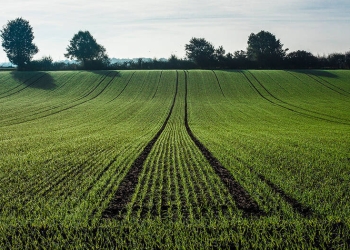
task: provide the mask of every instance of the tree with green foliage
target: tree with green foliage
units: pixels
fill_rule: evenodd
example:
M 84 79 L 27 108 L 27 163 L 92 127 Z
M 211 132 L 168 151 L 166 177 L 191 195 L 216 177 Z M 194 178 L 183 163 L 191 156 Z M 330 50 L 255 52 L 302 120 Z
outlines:
M 37 47 L 33 42 L 34 37 L 32 28 L 28 21 L 21 18 L 17 18 L 17 19 L 9 21 L 3 28 L 1 31 L 2 45 L 5 51 L 10 62 L 18 66 L 18 70 L 23 70 L 30 62 L 33 56 L 39 51 Z
M 82 66 L 86 69 L 101 69 L 107 67 L 109 63 L 109 59 L 106 53 L 106 49 L 101 45 L 97 43 L 95 38 L 91 35 L 89 31 L 80 31 L 74 35 L 70 42 L 69 46 L 67 48 L 67 52 L 64 56 L 70 59 L 75 59 L 82 62 Z
M 227 61 L 225 54 L 226 52 L 224 48 L 222 47 L 224 46 L 219 46 L 216 50 L 215 48 L 214 56 L 216 64 L 216 66 L 220 68 L 223 68 L 227 65 L 225 65 Z
M 265 31 L 260 31 L 258 34 L 251 33 L 248 39 L 247 55 L 250 60 L 256 62 L 258 67 L 265 68 L 275 68 L 281 65 L 288 49 L 283 49 L 283 44 L 281 44 L 280 40 L 275 37 L 272 33 Z
M 186 55 L 188 59 L 192 61 L 201 68 L 206 68 L 210 67 L 214 64 L 215 60 L 215 54 L 214 56 L 215 51 L 214 46 L 204 38 L 191 38 L 190 43 L 185 45 Z
M 311 53 L 303 50 L 299 50 L 297 51 L 296 51 L 289 53 L 286 57 L 287 66 L 290 68 L 299 69 L 304 69 L 313 68 L 317 67 L 318 61 L 317 57 L 316 57 Z

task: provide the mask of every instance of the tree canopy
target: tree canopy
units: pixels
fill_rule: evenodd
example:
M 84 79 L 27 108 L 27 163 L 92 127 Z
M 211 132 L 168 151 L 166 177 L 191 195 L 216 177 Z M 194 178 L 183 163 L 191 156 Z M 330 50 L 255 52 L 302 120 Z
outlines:
M 214 56 L 215 50 L 213 45 L 205 39 L 203 38 L 192 38 L 189 43 L 185 45 L 186 55 L 188 59 L 192 61 L 200 67 L 202 68 L 206 68 L 212 66 L 214 60 Z
M 287 63 L 291 68 L 304 69 L 315 67 L 316 64 L 317 66 L 317 57 L 316 57 L 309 52 L 303 50 L 299 50 L 289 53 L 286 58 L 287 62 Z
M 0 32 L 3 48 L 6 53 L 9 60 L 12 64 L 17 65 L 18 70 L 51 70 L 98 69 L 189 69 L 197 68 L 208 69 L 257 69 L 261 68 L 266 69 L 314 69 L 318 68 L 337 69 L 350 69 L 350 51 L 343 53 L 333 53 L 321 56 L 319 55 L 315 56 L 311 52 L 300 50 L 288 53 L 288 49 L 284 49 L 280 40 L 276 38 L 274 34 L 263 30 L 255 34 L 251 33 L 248 38 L 246 50 L 238 50 L 232 53 L 228 52 L 227 55 L 222 45 L 216 48 L 212 44 L 204 38 L 198 38 L 192 37 L 188 44 L 185 44 L 186 57 L 180 59 L 175 55 L 171 55 L 169 59 L 159 58 L 161 59 L 153 58 L 123 59 L 109 58 L 104 47 L 96 42 L 96 39 L 91 35 L 89 31 L 80 31 L 74 35 L 66 49 L 65 57 L 74 61 L 56 62 L 49 56 L 45 56 L 41 59 L 37 60 L 32 60 L 33 56 L 39 51 L 37 47 L 33 42 L 34 39 L 33 30 L 28 21 L 21 18 L 17 18 L 8 22 Z M 10 64 L 4 63 L 5 67 Z
M 101 45 L 97 43 L 95 38 L 91 35 L 89 31 L 80 31 L 74 35 L 69 44 L 67 48 L 67 52 L 64 56 L 70 59 L 76 59 L 82 62 L 84 68 L 89 69 L 94 69 L 102 68 L 109 64 L 109 59 L 106 53 L 106 49 Z
M 283 60 L 285 56 L 288 49 L 283 49 L 283 44 L 281 44 L 280 40 L 275 37 L 272 33 L 265 31 L 260 31 L 258 34 L 251 33 L 248 39 L 248 43 L 247 54 L 249 59 L 258 63 L 258 67 L 267 68 L 274 68 L 278 66 Z
M 18 69 L 21 70 L 27 66 L 31 60 L 34 54 L 38 53 L 38 48 L 33 42 L 34 37 L 32 28 L 27 20 L 20 18 L 14 20 L 8 21 L 7 25 L 5 25 L 1 31 L 2 45 L 7 56 L 10 62 L 18 66 Z

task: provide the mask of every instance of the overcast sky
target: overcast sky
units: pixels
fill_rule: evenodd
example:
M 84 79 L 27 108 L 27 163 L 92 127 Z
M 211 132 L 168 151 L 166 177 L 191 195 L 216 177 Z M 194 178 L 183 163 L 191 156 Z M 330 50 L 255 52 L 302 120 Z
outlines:
M 40 51 L 34 58 L 51 55 L 54 60 L 63 60 L 69 40 L 80 30 L 88 30 L 96 38 L 97 42 L 105 47 L 109 56 L 118 58 L 155 57 L 159 58 L 163 57 L 168 58 L 172 53 L 181 57 L 185 56 L 184 46 L 193 37 L 204 37 L 216 47 L 222 45 L 227 52 L 246 49 L 249 33 L 257 33 L 262 30 L 269 31 L 278 37 L 284 46 L 292 51 L 300 49 L 309 51 L 317 55 L 339 52 L 350 51 L 350 0 L 205 0 L 128 0 L 124 1 L 98 0 L 0 0 L 0 28 L 10 20 L 21 17 L 29 21 L 33 28 L 35 38 L 34 40 Z M 0 55 L 0 62 L 9 61 L 1 48 Z

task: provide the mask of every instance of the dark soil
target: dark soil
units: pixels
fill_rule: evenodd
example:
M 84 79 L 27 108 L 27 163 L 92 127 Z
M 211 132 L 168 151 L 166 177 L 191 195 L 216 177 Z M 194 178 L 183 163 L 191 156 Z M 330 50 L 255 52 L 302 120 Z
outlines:
M 256 173 L 258 175 L 259 179 L 266 183 L 274 192 L 278 194 L 288 203 L 292 206 L 294 210 L 303 216 L 307 217 L 312 215 L 312 209 L 302 204 L 298 201 L 292 197 L 288 195 L 280 188 L 269 180 L 264 177 L 263 175 Z M 249 169 L 253 172 L 256 172 L 251 168 Z
M 188 121 L 187 95 L 188 89 L 187 91 L 188 86 L 187 79 L 187 74 L 185 71 L 185 82 L 186 86 L 185 97 L 185 124 L 187 132 L 193 141 L 208 161 L 222 181 L 226 186 L 236 203 L 236 206 L 243 211 L 245 215 L 264 215 L 264 212 L 260 209 L 258 205 L 252 198 L 246 190 L 237 182 L 229 171 L 225 168 L 222 165 L 213 155 L 194 135 L 189 126 Z
M 102 217 L 105 218 L 117 218 L 122 219 L 126 211 L 126 206 L 129 202 L 133 194 L 138 183 L 139 176 L 142 170 L 145 161 L 147 157 L 151 151 L 154 145 L 161 134 L 164 130 L 169 120 L 173 110 L 178 90 L 178 74 L 177 72 L 176 89 L 174 96 L 172 105 L 169 111 L 168 115 L 159 131 L 145 147 L 141 153 L 132 164 L 129 171 L 124 178 L 121 183 L 114 197 L 106 210 L 103 212 Z

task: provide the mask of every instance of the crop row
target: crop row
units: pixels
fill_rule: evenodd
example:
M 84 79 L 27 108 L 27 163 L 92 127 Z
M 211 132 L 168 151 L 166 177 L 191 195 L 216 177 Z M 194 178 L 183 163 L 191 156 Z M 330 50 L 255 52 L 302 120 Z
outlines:
M 215 247 L 243 247 L 258 248 L 270 244 L 271 248 L 296 245 L 319 248 L 344 248 L 349 240 L 349 176 L 350 158 L 349 73 L 345 71 L 190 71 L 166 71 L 36 72 L 0 73 L 0 191 L 0 246 L 4 248 L 16 245 L 24 248 L 40 244 L 53 248 L 57 242 L 66 246 L 73 241 L 87 247 L 127 246 L 157 248 L 165 245 Z M 108 212 L 116 198 L 123 200 L 114 212 Z M 100 219 L 114 217 L 121 220 Z

